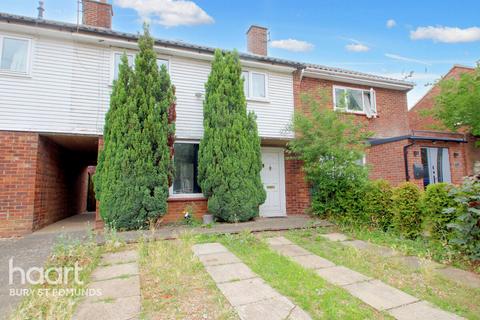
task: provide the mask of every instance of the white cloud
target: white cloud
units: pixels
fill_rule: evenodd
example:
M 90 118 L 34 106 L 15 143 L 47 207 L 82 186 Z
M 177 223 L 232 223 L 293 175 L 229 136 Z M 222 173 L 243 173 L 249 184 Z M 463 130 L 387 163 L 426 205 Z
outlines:
M 384 77 L 403 80 L 415 82 L 433 82 L 441 78 L 441 76 L 437 74 L 432 73 L 416 72 L 405 73 L 403 72 L 394 72 L 390 73 L 373 73 Z
M 392 19 L 388 19 L 390 20 L 387 20 L 386 25 L 387 28 L 392 28 L 396 26 L 396 21 Z
M 144 20 L 153 23 L 162 25 L 166 27 L 184 26 L 188 26 L 213 23 L 214 19 L 207 14 L 203 9 L 198 6 L 195 2 L 187 0 L 115 0 L 115 4 L 120 7 L 134 9 L 140 16 Z
M 428 65 L 432 64 L 430 62 L 412 58 L 406 57 L 400 55 L 389 53 L 385 53 L 385 56 L 392 59 L 397 60 L 408 62 L 410 62 L 424 65 Z
M 277 40 L 271 41 L 270 46 L 273 47 L 295 52 L 304 52 L 312 50 L 314 47 L 314 45 L 308 42 L 294 39 L 287 39 L 283 40 Z
M 430 39 L 436 42 L 452 43 L 480 41 L 480 27 L 472 27 L 463 29 L 456 27 L 447 27 L 439 26 L 435 27 L 431 26 L 426 27 L 419 27 L 415 30 L 410 32 L 410 38 L 413 40 Z
M 353 43 L 345 46 L 345 47 L 348 51 L 359 52 L 365 52 L 370 50 L 371 49 L 367 46 L 363 44 L 359 43 Z

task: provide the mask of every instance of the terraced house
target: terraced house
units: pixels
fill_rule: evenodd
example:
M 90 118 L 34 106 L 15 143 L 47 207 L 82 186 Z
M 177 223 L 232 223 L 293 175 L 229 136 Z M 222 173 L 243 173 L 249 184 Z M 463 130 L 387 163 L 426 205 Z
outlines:
M 102 142 L 102 132 L 113 81 L 117 75 L 121 55 L 125 52 L 132 64 L 137 50 L 137 36 L 111 30 L 112 6 L 105 1 L 83 0 L 83 23 L 74 24 L 0 13 L 0 237 L 20 235 L 34 231 L 63 218 L 96 208 L 90 180 Z M 371 178 L 385 178 L 396 184 L 406 180 L 412 180 L 423 186 L 423 177 L 415 176 L 416 165 L 421 163 L 423 141 L 463 143 L 463 137 L 447 137 L 412 134 L 409 125 L 406 93 L 413 87 L 413 83 L 346 70 L 274 58 L 267 55 L 267 28 L 252 25 L 247 32 L 247 53 L 240 53 L 248 107 L 255 112 L 262 144 L 263 169 L 261 175 L 267 194 L 267 201 L 260 207 L 261 216 L 270 217 L 304 213 L 309 204 L 309 189 L 304 181 L 300 163 L 285 156 L 285 144 L 295 136 L 288 128 L 295 109 L 302 109 L 300 96 L 304 93 L 316 94 L 319 88 L 325 88 L 331 95 L 330 107 L 334 108 L 345 98 L 346 111 L 353 114 L 375 133 L 372 145 L 363 161 L 372 167 Z M 182 42 L 157 39 L 155 45 L 159 64 L 166 65 L 176 90 L 176 134 L 174 159 L 176 174 L 171 190 L 165 222 L 181 219 L 184 207 L 193 204 L 196 214 L 200 216 L 206 212 L 206 202 L 197 183 L 197 162 L 198 144 L 203 132 L 202 107 L 204 93 L 214 49 Z M 442 150 L 444 168 L 443 180 L 457 182 L 464 173 L 462 168 L 463 148 Z

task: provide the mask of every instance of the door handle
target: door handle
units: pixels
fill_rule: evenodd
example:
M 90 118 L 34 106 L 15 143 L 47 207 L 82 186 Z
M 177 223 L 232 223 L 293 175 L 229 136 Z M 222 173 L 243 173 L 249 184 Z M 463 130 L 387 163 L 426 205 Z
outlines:
M 275 189 L 275 186 L 271 185 L 270 186 L 266 186 L 267 189 Z

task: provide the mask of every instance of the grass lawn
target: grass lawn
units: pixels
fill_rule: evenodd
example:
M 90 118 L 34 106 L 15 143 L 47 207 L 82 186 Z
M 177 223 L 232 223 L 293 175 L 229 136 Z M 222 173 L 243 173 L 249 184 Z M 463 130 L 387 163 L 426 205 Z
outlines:
M 238 319 L 238 316 L 205 270 L 201 262 L 194 257 L 191 248 L 193 242 L 191 237 L 185 237 L 181 240 L 169 241 L 143 242 L 139 244 L 140 260 L 140 270 L 142 301 L 142 318 L 148 319 Z
M 475 289 L 447 280 L 427 266 L 416 271 L 390 258 L 383 257 L 369 251 L 359 250 L 334 242 L 326 240 L 318 234 L 324 233 L 324 229 L 310 229 L 312 230 L 290 231 L 285 233 L 286 237 L 308 250 L 337 264 L 345 266 L 371 277 L 379 279 L 395 287 L 422 299 L 429 301 L 443 309 L 471 319 L 480 319 L 480 289 Z
M 219 242 L 223 244 L 237 256 L 265 281 L 282 294 L 286 296 L 301 307 L 315 319 L 392 319 L 387 315 L 376 311 L 363 303 L 340 288 L 329 284 L 317 275 L 314 271 L 305 269 L 291 260 L 272 251 L 264 241 L 251 234 L 246 233 L 239 235 L 227 235 L 223 236 L 207 235 L 194 237 L 200 242 Z

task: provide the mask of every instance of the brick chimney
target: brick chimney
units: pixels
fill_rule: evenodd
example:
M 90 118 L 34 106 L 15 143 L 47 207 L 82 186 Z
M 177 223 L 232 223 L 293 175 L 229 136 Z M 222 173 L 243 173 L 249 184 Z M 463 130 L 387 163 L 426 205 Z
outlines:
M 113 14 L 112 5 L 105 0 L 82 0 L 83 12 L 82 22 L 84 25 L 96 27 L 106 28 L 111 29 L 112 18 Z
M 259 55 L 267 56 L 267 42 L 268 30 L 267 28 L 255 25 L 251 25 L 247 32 L 247 48 L 248 52 Z

